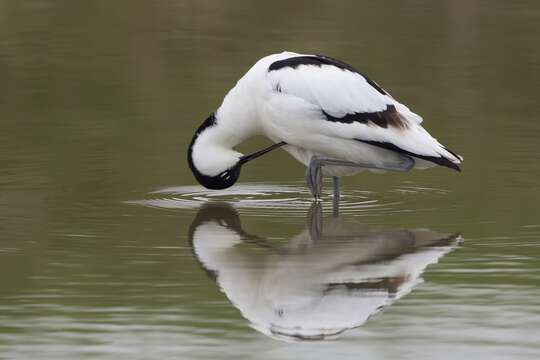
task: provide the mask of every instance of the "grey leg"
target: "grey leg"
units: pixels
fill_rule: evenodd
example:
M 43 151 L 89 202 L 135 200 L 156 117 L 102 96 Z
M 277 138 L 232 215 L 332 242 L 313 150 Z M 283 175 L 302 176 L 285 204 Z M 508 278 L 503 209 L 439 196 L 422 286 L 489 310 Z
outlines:
M 316 202 L 320 201 L 320 198 L 322 190 L 322 165 L 321 161 L 322 159 L 315 156 L 311 158 L 310 163 L 307 169 L 306 174 L 306 178 L 307 184 Z
M 347 161 L 327 158 L 323 158 L 318 156 L 313 156 L 307 169 L 306 176 L 307 184 L 311 191 L 316 201 L 320 201 L 322 190 L 322 166 L 345 166 L 392 171 L 398 171 L 402 172 L 409 171 L 414 165 L 414 159 L 404 155 L 399 157 L 398 161 L 385 164 L 361 163 Z M 334 195 L 336 195 L 336 183 L 334 183 Z M 339 196 L 339 189 L 337 193 Z

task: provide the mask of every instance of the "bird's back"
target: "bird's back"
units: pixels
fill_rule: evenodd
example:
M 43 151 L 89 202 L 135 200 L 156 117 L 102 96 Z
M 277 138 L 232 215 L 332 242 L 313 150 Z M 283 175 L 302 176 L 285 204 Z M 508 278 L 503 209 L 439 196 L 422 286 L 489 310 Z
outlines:
M 268 56 L 258 61 L 238 83 L 244 93 L 251 97 L 263 133 L 275 141 L 283 141 L 290 145 L 285 149 L 302 162 L 314 154 L 353 161 L 360 160 L 378 162 L 390 159 L 396 154 L 404 154 L 415 159 L 417 167 L 432 163 L 457 169 L 462 158 L 443 146 L 421 126 L 422 118 L 397 101 L 379 85 L 349 65 L 337 60 L 321 55 L 310 55 L 284 52 Z

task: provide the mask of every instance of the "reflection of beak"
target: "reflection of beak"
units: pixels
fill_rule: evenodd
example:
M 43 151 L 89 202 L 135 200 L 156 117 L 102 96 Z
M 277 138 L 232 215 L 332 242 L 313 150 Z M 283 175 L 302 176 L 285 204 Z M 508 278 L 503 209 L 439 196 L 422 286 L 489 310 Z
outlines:
M 247 155 L 241 157 L 238 163 L 242 165 L 267 153 L 286 144 L 285 142 L 280 142 L 275 144 L 274 144 L 266 148 L 251 154 Z

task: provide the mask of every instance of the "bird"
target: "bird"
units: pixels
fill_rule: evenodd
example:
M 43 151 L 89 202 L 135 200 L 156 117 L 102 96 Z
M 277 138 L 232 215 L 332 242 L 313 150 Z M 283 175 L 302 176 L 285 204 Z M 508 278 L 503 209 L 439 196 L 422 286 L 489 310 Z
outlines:
M 188 164 L 196 180 L 207 189 L 225 189 L 234 185 L 239 178 L 242 166 L 253 160 L 281 147 L 306 167 L 306 181 L 315 201 L 321 201 L 323 176 L 332 176 L 334 199 L 340 199 L 339 178 L 356 174 L 364 170 L 377 171 L 406 171 L 438 165 L 459 171 L 463 157 L 444 146 L 422 127 L 422 118 L 391 96 L 389 92 L 352 66 L 334 58 L 318 54 L 304 54 L 287 51 L 266 56 L 257 61 L 226 95 L 218 109 L 203 121 L 196 131 L 188 147 L 187 156 Z M 233 148 L 246 140 L 257 135 L 266 136 L 273 144 L 246 156 Z
M 389 228 L 363 224 L 351 217 L 323 216 L 321 204 L 314 202 L 306 214 L 305 224 L 300 231 L 280 242 L 271 241 L 266 237 L 247 232 L 242 226 L 241 218 L 232 204 L 219 202 L 206 202 L 199 209 L 188 230 L 188 239 L 196 259 L 203 269 L 255 330 L 274 338 L 287 341 L 332 339 L 349 329 L 361 326 L 372 316 L 412 291 L 422 280 L 421 275 L 429 265 L 437 262 L 441 257 L 457 248 L 464 238 L 458 234 L 444 234 L 425 229 L 411 229 Z

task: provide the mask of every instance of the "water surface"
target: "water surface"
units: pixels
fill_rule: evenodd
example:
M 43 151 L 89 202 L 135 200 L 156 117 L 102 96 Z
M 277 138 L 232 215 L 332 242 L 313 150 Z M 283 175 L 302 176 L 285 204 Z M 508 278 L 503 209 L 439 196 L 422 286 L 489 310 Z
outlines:
M 0 358 L 111 358 L 241 359 L 416 358 L 532 359 L 540 357 L 540 190 L 539 115 L 540 53 L 538 42 L 540 7 L 535 1 L 361 2 L 216 2 L 180 1 L 135 2 L 7 1 L 0 4 Z M 198 188 L 186 165 L 186 149 L 194 130 L 219 104 L 223 96 L 259 57 L 284 50 L 321 53 L 342 59 L 359 68 L 424 117 L 426 129 L 465 158 L 462 174 L 439 168 L 405 174 L 364 174 L 343 180 L 343 199 L 338 217 L 333 215 L 328 183 L 321 208 L 313 208 L 303 181 L 304 169 L 281 150 L 246 166 L 239 185 L 221 193 Z M 246 153 L 269 143 L 260 137 L 240 146 Z

